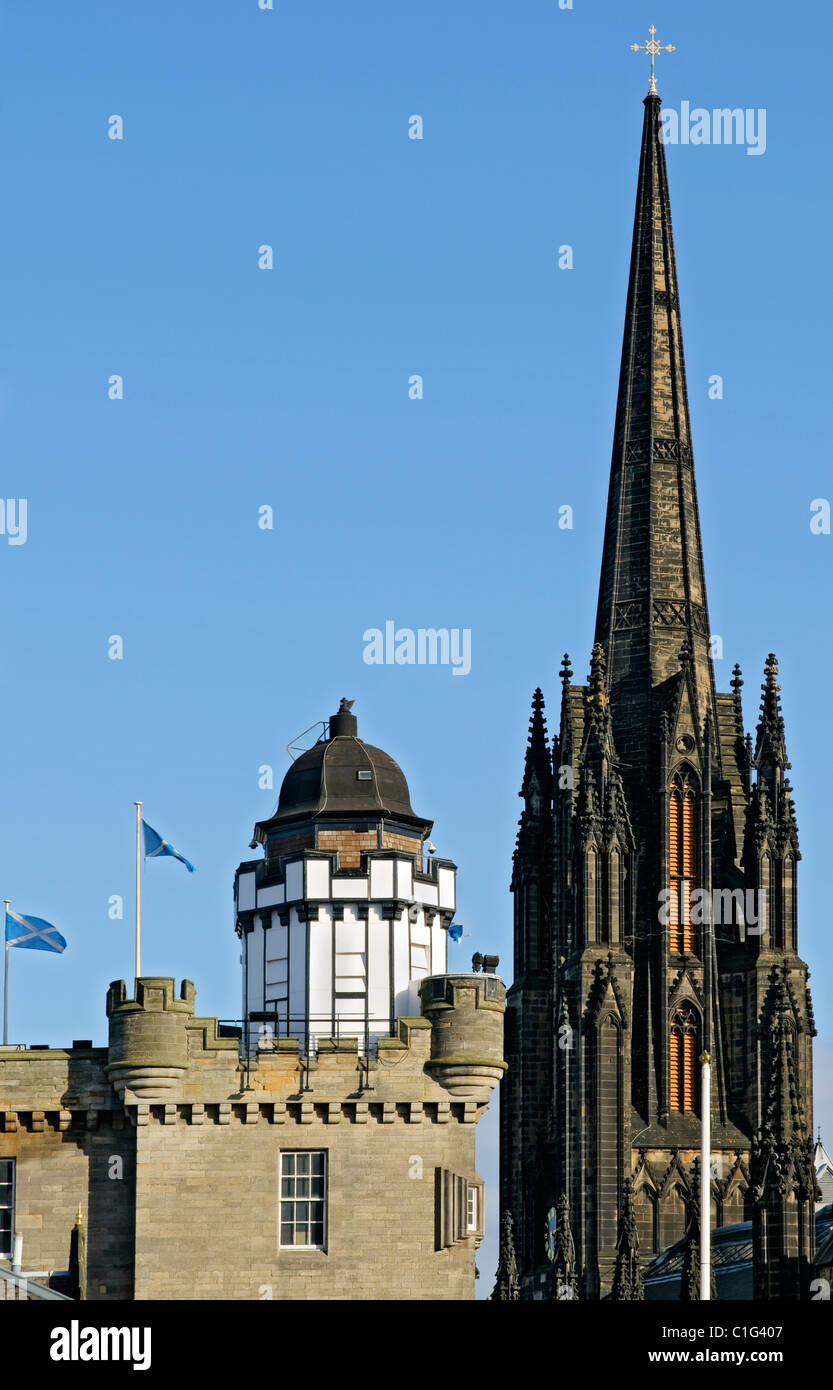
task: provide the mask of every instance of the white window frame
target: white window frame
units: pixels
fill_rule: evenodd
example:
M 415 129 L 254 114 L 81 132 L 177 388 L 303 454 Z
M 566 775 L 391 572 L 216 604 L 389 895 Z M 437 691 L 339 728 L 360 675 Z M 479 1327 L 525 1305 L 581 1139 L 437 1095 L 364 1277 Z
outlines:
M 282 1149 L 279 1154 L 278 1247 L 281 1252 L 316 1250 L 326 1252 L 328 1232 L 329 1178 L 328 1150 L 319 1149 L 294 1149 Z M 283 1243 L 284 1210 L 287 1205 L 294 1209 L 296 1203 L 301 1202 L 313 1203 L 319 1201 L 323 1204 L 322 1238 L 321 1243 Z M 313 1175 L 299 1175 L 293 1164 L 293 1170 L 290 1174 L 284 1171 L 284 1160 L 289 1158 L 308 1157 L 319 1157 L 323 1158 L 323 1198 L 314 1198 L 307 1196 L 283 1196 L 283 1180 Z M 299 1224 L 293 1216 L 293 1233 Z M 311 1217 L 306 1223 L 309 1227 L 312 1223 Z
M 13 1256 L 13 1252 L 15 1233 L 15 1208 L 16 1186 L 16 1163 L 14 1158 L 2 1158 L 0 1163 L 9 1163 L 11 1170 L 11 1198 L 9 1203 L 3 1206 L 2 1210 L 11 1210 L 11 1221 L 9 1233 L 10 1248 L 7 1252 L 0 1248 L 0 1258 L 11 1260 Z
M 475 1185 L 469 1184 L 467 1188 L 467 1209 L 466 1230 L 468 1235 L 478 1234 L 479 1230 L 479 1217 L 480 1195 L 481 1189 Z

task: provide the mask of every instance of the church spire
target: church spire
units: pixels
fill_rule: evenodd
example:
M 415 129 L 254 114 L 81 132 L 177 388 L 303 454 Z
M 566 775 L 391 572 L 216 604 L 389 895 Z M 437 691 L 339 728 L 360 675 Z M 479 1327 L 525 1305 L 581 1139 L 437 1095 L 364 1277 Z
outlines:
M 617 1260 L 611 1297 L 613 1301 L 644 1301 L 644 1288 L 639 1253 L 639 1241 L 635 1217 L 633 1179 L 629 1176 L 624 1180 L 617 1240 Z
M 508 1210 L 504 1210 L 501 1217 L 499 1253 L 499 1259 L 495 1286 L 491 1298 L 496 1301 L 518 1301 L 520 1297 L 520 1288 L 514 1244 L 512 1215 Z
M 766 1044 L 767 1072 L 761 1128 L 754 1135 L 751 1159 L 751 1180 L 753 1199 L 753 1241 L 755 1298 L 805 1298 L 814 1248 L 813 1208 L 816 1196 L 812 1141 L 802 1091 L 802 1072 L 798 1056 L 803 1030 L 787 964 L 773 966 L 760 1029 Z
M 803 1141 L 807 1139 L 808 1134 L 795 1055 L 795 1010 L 790 994 L 790 979 L 788 965 L 782 963 L 772 969 L 770 994 L 762 1026 L 771 1040 L 770 1065 L 762 1131 L 760 1139 L 761 1147 L 780 1145 L 789 1148 L 796 1139 Z
M 778 682 L 778 661 L 774 653 L 770 653 L 765 664 L 760 714 L 757 730 L 757 741 L 754 761 L 760 775 L 769 785 L 782 780 L 780 775 L 791 766 L 787 758 L 783 717 L 781 712 L 780 693 L 781 686 Z
M 541 798 L 549 795 L 551 775 L 551 760 L 544 707 L 544 698 L 540 688 L 536 688 L 532 700 L 532 711 L 529 723 L 528 744 L 526 750 L 523 783 L 519 795 L 529 800 L 534 791 Z
M 575 1248 L 571 1229 L 569 1200 L 566 1194 L 561 1194 L 557 1204 L 557 1224 L 555 1238 L 555 1249 L 552 1262 L 552 1298 L 556 1300 L 573 1300 L 577 1298 L 578 1281 L 576 1271 Z
M 700 720 L 709 708 L 717 721 L 709 642 L 709 625 L 694 471 L 675 259 L 664 145 L 661 136 L 659 95 L 650 91 L 644 102 L 644 117 L 629 281 L 595 638 L 605 647 L 617 749 L 629 763 L 643 746 L 638 730 L 646 728 L 652 688 L 680 673 L 680 649 L 687 648 Z M 617 727 L 615 697 L 619 690 L 627 691 L 632 716 L 630 733 Z M 644 706 L 638 715 L 633 702 Z

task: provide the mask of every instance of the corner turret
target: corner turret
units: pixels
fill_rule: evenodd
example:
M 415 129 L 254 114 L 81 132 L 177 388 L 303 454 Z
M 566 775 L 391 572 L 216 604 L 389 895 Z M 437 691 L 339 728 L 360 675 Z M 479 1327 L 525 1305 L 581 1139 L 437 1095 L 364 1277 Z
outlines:
M 458 974 L 427 977 L 419 988 L 423 1015 L 431 1022 L 431 1057 L 426 1066 L 431 1075 L 455 1097 L 486 1099 L 506 1071 L 507 1064 L 503 1059 L 503 1035 L 506 989 L 501 979 L 493 974 Z
M 176 995 L 174 979 L 169 977 L 144 977 L 136 980 L 135 999 L 128 998 L 124 980 L 112 982 L 108 989 L 106 1010 L 109 1021 L 109 1057 L 107 1073 L 115 1090 L 122 1095 L 127 1089 L 142 1100 L 165 1098 L 179 1087 L 188 1065 L 187 1020 L 193 1017 L 196 992 L 194 984 L 187 980 L 182 981 L 179 999 Z

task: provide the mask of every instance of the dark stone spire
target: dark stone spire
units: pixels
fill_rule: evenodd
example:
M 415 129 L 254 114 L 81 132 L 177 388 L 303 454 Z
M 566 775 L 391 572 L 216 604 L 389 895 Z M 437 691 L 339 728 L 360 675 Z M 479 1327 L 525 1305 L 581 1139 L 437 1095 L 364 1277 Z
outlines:
M 734 749 L 737 766 L 742 780 L 741 787 L 747 799 L 750 788 L 750 776 L 752 765 L 751 753 L 749 747 L 751 736 L 746 734 L 743 716 L 742 689 L 744 684 L 741 667 L 736 663 L 733 668 L 733 673 L 731 682 L 733 714 L 734 718 Z
M 566 1195 L 561 1195 L 557 1203 L 557 1219 L 552 1277 L 552 1299 L 560 1301 L 577 1299 L 577 1277 L 575 1251 L 570 1219 L 569 1200 Z
M 617 1261 L 611 1297 L 613 1301 L 644 1301 L 644 1291 L 639 1254 L 639 1242 L 634 1210 L 633 1178 L 627 1177 L 623 1185 L 622 1202 L 617 1242 Z
M 536 688 L 532 700 L 532 712 L 529 724 L 528 743 L 525 758 L 524 776 L 520 795 L 528 799 L 536 789 L 539 797 L 548 796 L 550 788 L 551 761 L 546 722 L 544 714 L 544 698 L 540 688 Z
M 495 1287 L 491 1297 L 493 1301 L 520 1301 L 520 1287 L 514 1246 L 512 1217 L 510 1211 L 504 1211 L 501 1218 L 499 1256 Z
M 757 797 L 765 805 L 763 810 L 755 804 L 755 794 L 753 793 L 753 827 L 766 816 L 768 828 L 772 829 L 771 842 L 775 851 L 780 855 L 790 848 L 799 859 L 797 829 L 791 783 L 785 774 L 791 766 L 787 756 L 784 721 L 781 710 L 777 657 L 771 652 L 765 664 L 760 713 L 756 736 L 755 752 L 752 762 L 757 771 Z
M 781 773 L 790 766 L 787 756 L 785 740 L 784 723 L 781 711 L 780 694 L 781 687 L 778 683 L 778 661 L 774 654 L 770 653 L 765 664 L 760 714 L 758 724 L 754 764 L 768 784 L 779 781 Z
M 562 685 L 560 733 L 553 741 L 553 769 L 556 787 L 560 790 L 572 790 L 572 767 L 576 751 L 574 744 L 574 730 L 571 703 L 571 684 L 573 673 L 568 654 L 564 653 L 559 674 Z M 566 786 L 563 771 L 564 766 L 569 766 L 570 772 Z
M 742 671 L 740 665 L 736 663 L 733 668 L 733 677 L 730 683 L 733 696 L 733 710 L 735 721 L 735 731 L 738 738 L 744 740 L 744 730 L 741 693 L 744 682 L 742 678 Z
M 770 1040 L 768 1051 L 770 1059 L 768 1083 L 765 1100 L 764 1120 L 758 1142 L 758 1152 L 778 1153 L 779 1148 L 789 1149 L 796 1143 L 806 1141 L 808 1133 L 796 1066 L 795 1030 L 798 1011 L 791 996 L 789 970 L 787 964 L 772 969 L 770 990 L 763 1027 Z
M 706 1050 L 712 1059 L 712 1153 L 735 1167 L 727 1201 L 749 1203 L 752 1137 L 764 1127 L 770 1085 L 783 1115 L 799 1093 L 808 1127 L 812 1112 L 812 1012 L 805 965 L 798 955 L 797 837 L 774 656 L 768 660 L 756 750 L 744 727 L 741 668 L 735 666 L 728 689 L 715 690 L 659 97 L 646 98 L 626 315 L 594 646 L 586 682 L 562 660 L 560 718 L 551 745 L 550 783 L 544 778 L 543 702 L 536 691 L 524 773 L 524 808 L 513 867 L 515 968 L 506 1033 L 507 1074 L 501 1089 L 501 1209 L 511 1210 L 522 1298 L 539 1298 L 553 1198 L 562 1192 L 569 1202 L 576 1279 L 582 1300 L 636 1298 L 639 1252 L 633 1220 L 635 1204 L 643 1260 L 686 1245 L 685 1297 L 699 1297 L 699 1217 L 696 1192 L 687 1212 L 678 1193 L 689 1188 L 689 1154 L 698 1147 L 696 1057 Z M 755 1245 L 761 1297 L 798 1297 L 812 1248 L 812 1201 L 800 1134 L 777 1141 L 770 1120 L 757 1145 L 758 1187 Z M 787 968 L 791 1012 L 781 1031 L 769 1022 L 770 973 L 776 961 Z M 647 1168 L 637 1199 L 622 1183 Z M 669 1180 L 658 1180 L 663 1154 Z
M 751 1163 L 755 1292 L 755 1298 L 805 1297 L 814 1244 L 813 1209 L 816 1196 L 813 1147 L 800 1080 L 799 1049 L 801 1032 L 800 1009 L 791 984 L 789 966 L 785 963 L 773 967 L 761 1028 L 767 1061 L 763 1121 L 753 1140 Z
M 617 747 L 626 764 L 643 752 L 652 688 L 679 672 L 681 644 L 687 645 L 701 720 L 715 701 L 709 646 L 709 626 L 694 472 L 677 281 L 664 146 L 660 134 L 660 97 L 652 93 L 646 98 L 630 272 L 595 639 L 605 647 Z M 617 693 L 628 694 L 628 721 L 617 717 Z
M 609 752 L 610 737 L 610 721 L 609 698 L 607 690 L 605 653 L 601 643 L 596 642 L 592 650 L 587 698 L 588 726 L 595 736 L 598 751 L 602 754 Z
M 516 847 L 514 880 L 522 863 L 539 856 L 542 844 L 550 828 L 553 778 L 552 751 L 549 744 L 542 693 L 539 687 L 533 694 L 522 785 L 518 795 L 526 802 L 520 818 Z

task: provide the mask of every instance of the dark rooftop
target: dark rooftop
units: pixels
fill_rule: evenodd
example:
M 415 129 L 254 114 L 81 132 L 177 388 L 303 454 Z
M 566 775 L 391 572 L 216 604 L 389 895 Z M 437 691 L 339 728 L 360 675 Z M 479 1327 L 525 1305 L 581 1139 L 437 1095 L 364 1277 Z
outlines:
M 356 716 L 350 712 L 351 703 L 343 699 L 339 712 L 330 718 L 328 735 L 298 757 L 286 774 L 281 787 L 277 809 L 269 821 L 262 823 L 264 828 L 319 817 L 338 818 L 355 816 L 400 819 L 427 833 L 432 824 L 417 816 L 411 805 L 407 781 L 399 766 L 389 754 L 358 739 Z
M 752 1221 L 745 1221 L 715 1229 L 712 1234 L 712 1255 L 718 1299 L 729 1300 L 749 1300 L 753 1298 L 753 1276 Z M 684 1237 L 654 1259 L 644 1272 L 645 1295 L 647 1300 L 663 1300 L 678 1299 L 686 1243 Z M 816 1210 L 816 1266 L 827 1263 L 833 1252 L 833 1206 L 827 1205 Z

